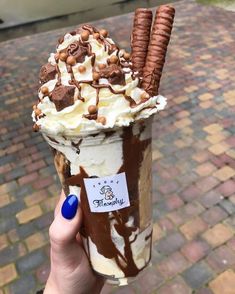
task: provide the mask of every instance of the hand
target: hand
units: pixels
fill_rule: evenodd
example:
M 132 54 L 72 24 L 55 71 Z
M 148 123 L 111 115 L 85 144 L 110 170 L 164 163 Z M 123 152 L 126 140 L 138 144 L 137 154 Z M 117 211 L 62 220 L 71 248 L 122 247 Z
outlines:
M 70 205 L 63 192 L 62 193 L 59 202 L 55 210 L 55 217 L 53 222 L 50 227 L 49 232 L 51 247 L 51 271 L 43 294 L 71 294 L 100 293 L 101 290 L 104 284 L 104 280 L 102 277 L 98 277 L 92 270 L 86 254 L 83 248 L 80 234 L 78 233 L 82 222 L 82 212 L 80 208 L 77 208 L 79 204 L 77 199 L 74 195 L 70 199 Z

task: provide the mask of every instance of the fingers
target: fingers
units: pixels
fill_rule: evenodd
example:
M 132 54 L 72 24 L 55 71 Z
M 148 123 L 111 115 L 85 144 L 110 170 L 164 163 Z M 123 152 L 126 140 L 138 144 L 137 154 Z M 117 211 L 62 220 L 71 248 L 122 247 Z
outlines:
M 66 198 L 64 191 L 62 189 L 59 200 L 54 211 L 54 219 L 58 213 L 59 211 L 60 213 L 61 208 L 63 203 Z
M 77 197 L 74 195 L 69 195 L 66 199 L 63 193 L 59 202 L 56 209 L 55 218 L 49 229 L 49 233 L 51 245 L 51 257 L 54 264 L 59 265 L 65 265 L 73 261 L 75 253 L 77 262 L 79 262 L 79 255 L 81 258 L 82 250 L 78 245 L 76 238 L 80 228 L 82 220 L 82 214 Z M 63 199 L 65 201 L 62 203 Z

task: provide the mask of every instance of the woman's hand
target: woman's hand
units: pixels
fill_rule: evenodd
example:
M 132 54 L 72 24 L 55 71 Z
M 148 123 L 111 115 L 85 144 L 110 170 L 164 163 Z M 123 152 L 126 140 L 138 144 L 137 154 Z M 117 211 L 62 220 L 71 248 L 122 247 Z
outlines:
M 44 293 L 45 294 L 79 294 L 84 293 L 91 294 L 100 293 L 101 290 L 104 284 L 104 279 L 96 275 L 91 268 L 88 258 L 83 248 L 80 234 L 78 233 L 82 222 L 82 214 L 77 197 L 73 195 L 66 197 L 62 191 L 59 202 L 55 210 L 55 217 L 53 222 L 50 227 L 49 232 L 51 247 L 51 269 Z

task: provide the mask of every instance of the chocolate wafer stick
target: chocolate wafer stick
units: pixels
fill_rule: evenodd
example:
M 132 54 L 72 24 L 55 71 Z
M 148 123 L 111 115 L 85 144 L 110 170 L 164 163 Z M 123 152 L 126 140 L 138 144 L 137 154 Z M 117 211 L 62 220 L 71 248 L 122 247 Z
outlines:
M 138 73 L 139 77 L 143 75 L 143 69 L 145 64 L 148 48 L 150 36 L 151 27 L 152 23 L 152 11 L 148 9 L 144 8 L 140 8 L 135 10 L 135 14 L 134 18 L 132 34 L 131 45 L 132 51 L 131 55 L 132 65 L 133 70 Z
M 165 62 L 165 58 L 173 24 L 175 11 L 173 7 L 167 5 L 163 5 L 158 8 L 156 13 L 154 22 L 151 34 L 150 42 L 148 47 L 148 51 L 144 68 L 143 73 L 142 87 L 145 89 L 148 94 L 152 96 L 157 95 L 163 68 Z

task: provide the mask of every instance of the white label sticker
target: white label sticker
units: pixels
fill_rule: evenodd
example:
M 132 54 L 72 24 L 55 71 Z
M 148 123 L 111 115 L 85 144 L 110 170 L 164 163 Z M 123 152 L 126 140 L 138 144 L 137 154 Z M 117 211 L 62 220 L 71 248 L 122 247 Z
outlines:
M 129 197 L 125 173 L 116 174 L 116 175 L 99 178 L 85 178 L 84 181 L 88 199 L 89 204 L 91 212 L 106 212 L 118 210 L 130 206 Z

